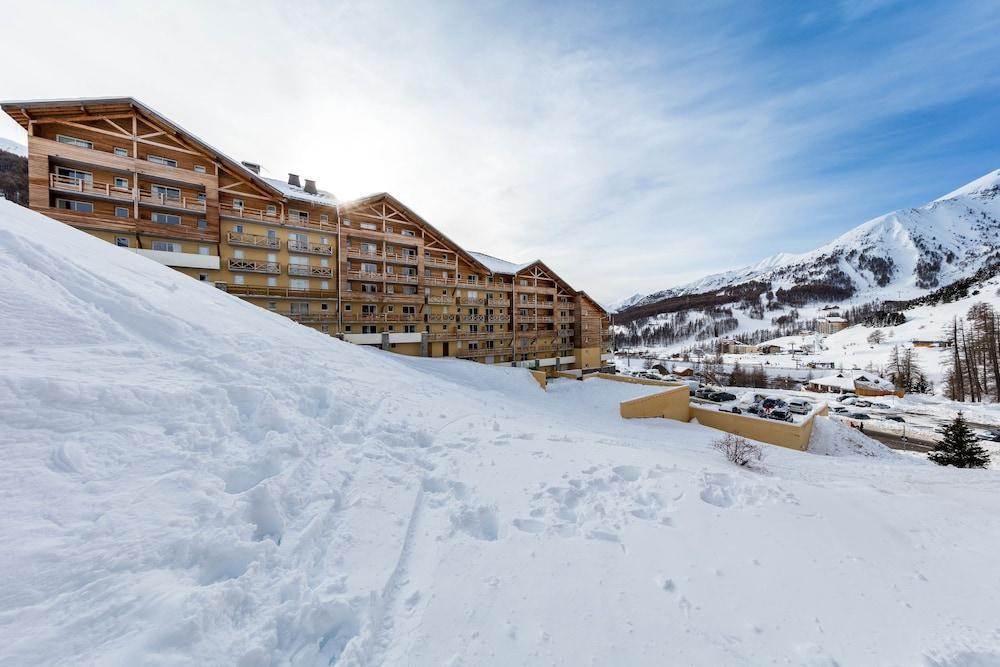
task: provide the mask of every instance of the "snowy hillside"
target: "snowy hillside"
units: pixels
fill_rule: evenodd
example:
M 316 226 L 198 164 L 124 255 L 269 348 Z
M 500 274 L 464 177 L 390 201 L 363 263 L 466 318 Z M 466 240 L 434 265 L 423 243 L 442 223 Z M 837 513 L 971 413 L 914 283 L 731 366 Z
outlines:
M 0 137 L 0 151 L 5 151 L 24 157 L 28 157 L 28 151 L 27 146 L 6 138 Z
M 816 250 L 801 254 L 780 253 L 745 268 L 708 276 L 697 281 L 649 295 L 639 300 L 632 297 L 621 305 L 620 310 L 680 296 L 706 293 L 754 281 L 769 283 L 773 291 L 806 285 L 832 288 L 840 291 L 842 299 L 852 297 L 856 300 L 911 298 L 975 272 L 988 259 L 1000 259 L 1000 173 L 999 169 L 920 208 L 902 209 L 866 222 Z
M 498 369 L 456 360 L 412 359 L 345 344 L 13 204 L 0 201 L 0 265 L 8 282 L 0 294 L 0 489 L 4 507 L 0 560 L 0 665 L 519 665 L 996 664 L 1000 651 L 995 615 L 1000 579 L 991 575 L 1000 543 L 1000 474 L 946 469 L 893 454 L 826 420 L 819 423 L 815 455 L 768 447 L 765 472 L 733 468 L 709 447 L 716 431 L 664 420 L 620 421 L 616 402 L 649 389 L 599 380 L 553 382 L 545 393 L 521 369 Z

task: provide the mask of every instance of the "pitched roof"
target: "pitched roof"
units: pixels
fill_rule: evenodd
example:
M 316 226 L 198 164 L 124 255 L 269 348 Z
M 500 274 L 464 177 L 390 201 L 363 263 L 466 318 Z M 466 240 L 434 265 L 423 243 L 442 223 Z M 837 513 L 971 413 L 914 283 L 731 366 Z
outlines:
M 520 264 L 497 258 L 481 252 L 470 251 L 469 254 L 476 258 L 479 262 L 488 268 L 492 272 L 513 275 L 537 262 L 538 260 Z

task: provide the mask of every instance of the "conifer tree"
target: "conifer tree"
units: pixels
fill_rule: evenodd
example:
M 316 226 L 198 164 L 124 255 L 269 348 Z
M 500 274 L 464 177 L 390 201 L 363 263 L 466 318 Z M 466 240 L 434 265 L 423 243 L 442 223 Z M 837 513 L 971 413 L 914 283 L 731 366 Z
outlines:
M 989 464 L 990 458 L 985 449 L 981 446 L 965 420 L 963 415 L 960 411 L 953 421 L 942 429 L 942 437 L 927 458 L 940 465 L 949 465 L 961 468 L 984 468 Z

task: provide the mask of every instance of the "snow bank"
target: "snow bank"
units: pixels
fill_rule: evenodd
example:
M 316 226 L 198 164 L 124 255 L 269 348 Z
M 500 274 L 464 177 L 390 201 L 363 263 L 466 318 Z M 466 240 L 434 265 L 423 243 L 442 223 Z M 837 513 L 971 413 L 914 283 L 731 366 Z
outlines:
M 866 436 L 858 430 L 826 417 L 818 416 L 814 418 L 813 429 L 810 439 L 809 452 L 816 454 L 830 456 L 861 456 L 899 459 L 900 455 L 884 445 Z
M 0 267 L 9 281 L 0 295 L 0 488 L 4 502 L 0 567 L 0 663 L 15 665 L 370 665 L 663 664 L 665 655 L 675 664 L 956 664 L 965 655 L 989 657 L 1000 650 L 994 619 L 1000 584 L 990 573 L 1000 541 L 1000 476 L 995 472 L 946 470 L 885 457 L 820 457 L 768 447 L 767 475 L 734 468 L 709 446 L 718 433 L 694 424 L 617 418 L 618 392 L 603 382 L 557 382 L 543 393 L 524 370 L 490 368 L 455 360 L 410 359 L 339 342 L 10 203 L 0 202 Z

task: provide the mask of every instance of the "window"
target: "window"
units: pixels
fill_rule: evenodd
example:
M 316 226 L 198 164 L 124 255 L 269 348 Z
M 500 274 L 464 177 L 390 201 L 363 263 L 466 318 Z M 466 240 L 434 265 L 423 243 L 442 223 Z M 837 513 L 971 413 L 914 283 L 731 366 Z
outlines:
M 395 330 L 395 326 L 393 325 L 388 325 L 388 331 L 390 332 L 394 332 Z
M 126 207 L 115 207 L 115 217 L 126 218 L 130 217 L 129 214 L 129 209 Z
M 238 285 L 243 285 L 245 281 L 243 275 L 235 275 L 234 278 L 234 283 Z
M 241 234 L 244 233 L 244 229 L 243 225 L 234 225 L 233 230 L 234 234 L 235 233 Z
M 203 218 L 199 218 L 197 223 L 197 227 L 200 229 L 206 229 L 207 227 L 207 220 Z
M 159 185 L 151 185 L 151 191 L 152 195 L 157 196 L 163 199 L 177 200 L 181 200 L 181 191 L 177 188 Z
M 377 329 L 377 325 L 362 325 L 362 334 L 373 334 L 378 333 Z
M 418 294 L 416 286 L 403 286 L 403 295 L 414 295 Z
M 195 165 L 194 167 L 194 171 L 198 173 L 202 173 L 202 174 L 206 173 L 206 170 L 205 166 L 201 165 Z
M 528 281 L 525 279 L 521 279 L 518 283 L 522 286 L 526 286 L 528 285 Z
M 61 134 L 57 134 L 56 138 L 57 142 L 88 149 L 93 149 L 93 142 Z
M 329 304 L 327 303 L 321 303 L 320 306 L 321 311 L 328 311 L 329 309 Z
M 415 306 L 403 306 L 402 309 L 402 313 L 405 315 L 414 315 L 416 311 L 415 310 Z
M 378 271 L 377 265 L 373 263 L 362 263 L 361 268 L 361 273 L 377 273 Z
M 267 309 L 271 311 L 277 311 L 277 302 L 273 301 L 269 301 L 267 305 Z
M 206 194 L 203 192 L 201 192 L 197 194 L 197 200 L 201 203 L 205 203 L 206 201 Z
M 320 217 L 320 222 L 325 223 L 329 222 L 329 218 L 328 214 L 321 214 Z
M 57 174 L 62 177 L 74 179 L 88 183 L 92 183 L 93 178 L 91 172 L 82 171 L 64 167 L 57 167 Z
M 267 276 L 267 286 L 277 286 L 277 278 L 273 276 L 269 276 L 268 278 Z
M 93 213 L 93 204 L 88 202 L 84 202 L 72 200 L 58 199 L 57 198 L 56 203 L 57 208 L 67 210 L 86 213 Z
M 177 168 L 177 162 L 176 160 L 154 155 L 147 155 L 147 161 L 165 166 Z
M 365 293 L 377 293 L 377 287 L 375 284 L 367 283 L 363 283 L 361 291 Z
M 329 287 L 329 281 L 325 280 L 322 280 L 320 284 L 320 288 L 325 290 L 330 288 Z
M 117 156 L 128 157 L 128 149 L 121 147 L 114 147 L 114 154 Z
M 266 207 L 266 213 L 269 215 L 276 215 L 277 213 L 277 209 L 276 205 L 270 204 L 269 203 Z
M 360 228 L 367 230 L 377 230 L 377 227 L 375 223 L 362 222 L 361 224 L 360 222 Z
M 121 247 L 129 247 L 129 242 L 128 238 L 124 237 L 116 237 L 115 242 L 116 246 Z
M 198 280 L 201 281 L 206 282 L 208 279 L 208 274 L 206 273 L 199 273 L 198 276 Z
M 178 243 L 159 241 L 152 241 L 152 248 L 154 251 L 173 252 L 179 253 L 182 252 L 182 246 Z
M 277 239 L 277 234 L 275 230 L 271 229 L 270 229 L 268 230 L 267 231 L 267 239 L 270 241 L 276 241 Z
M 351 310 L 351 304 L 347 303 L 349 304 L 344 304 L 344 311 L 346 312 L 350 312 Z
M 346 226 L 351 226 L 351 222 L 350 219 L 346 218 L 342 219 L 342 224 Z
M 365 253 L 376 254 L 378 251 L 376 244 L 372 243 L 361 243 L 361 251 Z
M 116 177 L 114 180 L 114 187 L 121 189 L 129 189 L 129 179 L 121 177 Z
M 151 215 L 151 221 L 163 224 L 181 225 L 181 219 L 179 215 L 162 213 L 160 212 L 153 212 Z
M 309 219 L 309 213 L 306 211 L 302 211 L 293 209 L 289 209 L 288 215 L 291 220 L 296 220 L 300 222 L 307 222 Z
M 244 201 L 243 199 L 235 198 L 232 202 L 232 207 L 235 209 L 243 209 L 244 207 Z
M 309 289 L 310 283 L 308 279 L 291 279 L 290 282 L 290 287 L 297 289 Z
M 309 302 L 291 302 L 289 305 L 291 313 L 296 314 L 308 314 L 309 310 Z
M 210 247 L 206 246 L 199 246 L 199 254 L 202 255 L 210 255 Z
M 403 229 L 405 230 L 401 230 L 401 234 L 404 236 L 413 237 L 415 236 L 415 232 L 411 230 Z
M 416 329 L 415 325 L 404 325 L 404 333 L 416 333 Z
M 374 315 L 377 313 L 375 304 L 362 304 L 362 315 Z

